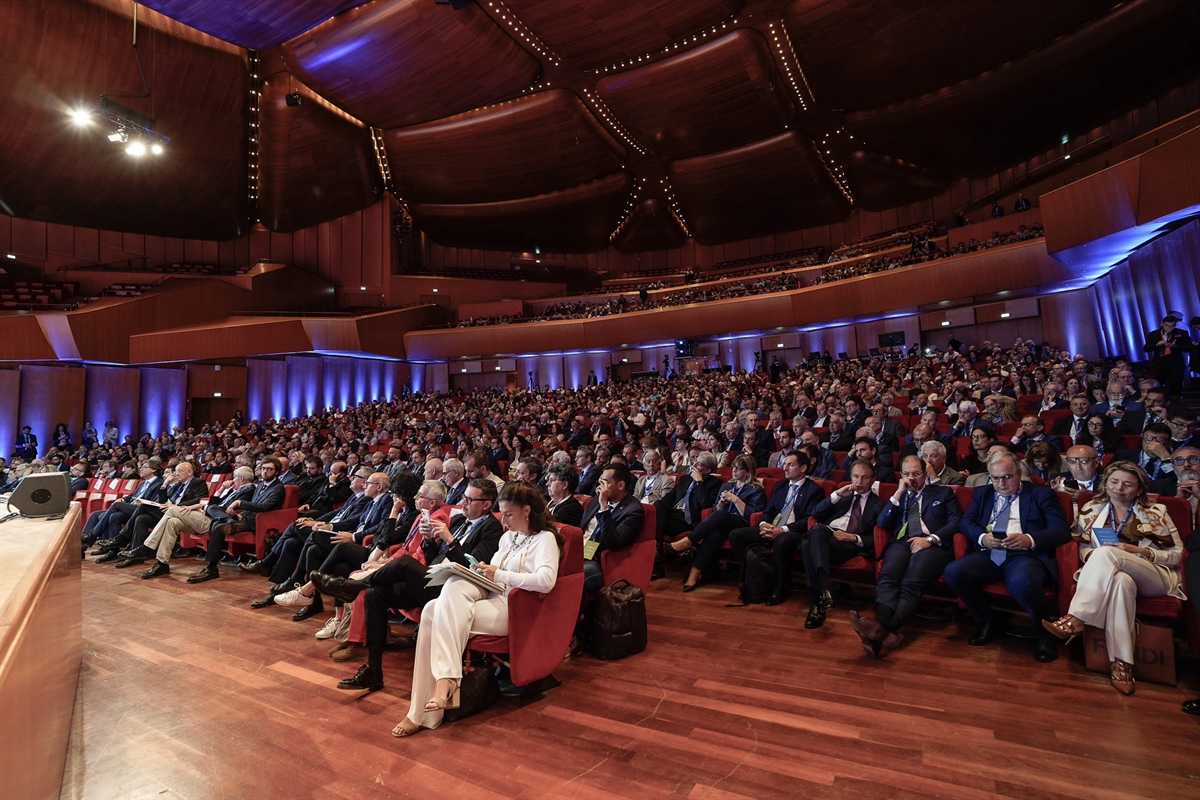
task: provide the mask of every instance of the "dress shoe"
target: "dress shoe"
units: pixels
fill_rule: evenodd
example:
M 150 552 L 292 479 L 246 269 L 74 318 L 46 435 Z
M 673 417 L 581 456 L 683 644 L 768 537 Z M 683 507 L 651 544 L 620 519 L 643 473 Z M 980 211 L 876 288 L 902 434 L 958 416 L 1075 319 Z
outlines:
M 1047 663 L 1055 661 L 1058 657 L 1058 642 L 1052 637 L 1047 635 L 1043 635 L 1039 637 L 1035 646 L 1035 658 L 1038 662 Z
M 361 661 L 367 657 L 367 647 L 354 643 L 348 643 L 345 647 L 335 651 L 330 654 L 331 658 L 336 662 Z
M 348 603 L 353 603 L 358 594 L 370 587 L 365 582 L 319 572 L 313 572 L 310 577 L 318 591 Z
M 248 563 L 240 564 L 239 567 L 242 571 L 252 574 L 256 574 L 266 576 L 270 575 L 273 566 L 269 564 L 264 560 L 255 560 Z
M 682 587 L 682 591 L 685 593 L 689 593 L 695 590 L 701 585 L 702 581 L 703 580 L 699 579 L 695 583 L 689 584 L 684 584 Z
M 125 550 L 121 550 L 118 554 L 124 559 L 136 557 L 140 548 L 134 548 L 130 548 Z
M 172 553 L 172 558 L 181 559 L 192 555 L 192 548 L 185 548 L 181 546 L 176 546 Z
M 128 556 L 114 565 L 116 568 L 121 569 L 133 566 L 144 564 L 147 559 L 143 557 Z
M 107 563 L 119 560 L 120 556 L 119 552 L 115 550 L 106 550 L 94 563 L 98 564 L 103 563 Z
M 292 617 L 292 621 L 302 621 L 324 612 L 323 605 L 319 602 L 315 602 L 299 609 Z
M 859 637 L 865 652 L 872 658 L 879 658 L 881 654 L 881 648 L 884 638 L 882 626 L 873 618 L 860 616 L 857 611 L 850 611 L 849 616 L 852 628 Z
M 661 579 L 665 577 L 665 571 L 663 567 L 659 564 L 655 564 L 650 578 L 652 581 Z
M 116 539 L 100 539 L 95 542 L 95 547 L 99 550 L 103 551 L 109 549 L 116 543 Z
M 765 602 L 765 606 L 777 606 L 786 602 L 789 596 L 787 591 L 781 591 L 772 594 Z
M 1121 660 L 1116 659 L 1111 662 L 1110 681 L 1114 688 L 1121 693 L 1125 695 L 1130 695 L 1134 692 L 1135 686 L 1135 681 L 1131 670 L 1132 665 Z
M 365 663 L 359 669 L 353 677 L 339 681 L 337 688 L 345 690 L 364 690 L 370 692 L 381 690 L 384 686 L 382 676 Z
M 827 614 L 821 602 L 819 601 L 811 606 L 805 621 L 804 627 L 810 629 L 819 628 L 825 623 Z
M 1185 713 L 1200 716 L 1200 699 L 1185 700 L 1181 705 L 1181 710 Z
M 266 607 L 274 604 L 275 597 L 276 595 L 272 592 L 268 592 L 266 595 L 250 603 L 250 608 L 258 609 Z
M 877 658 L 883 658 L 897 648 L 902 643 L 903 639 L 902 635 L 898 632 L 888 632 L 878 647 Z
M 301 585 L 289 578 L 276 584 L 273 584 L 270 590 L 273 594 L 278 595 L 292 590 L 297 588 Z
M 826 590 L 821 593 L 820 600 L 820 604 L 822 609 L 827 612 L 827 611 L 835 606 L 835 602 L 831 591 Z
M 973 636 L 969 637 L 967 641 L 970 646 L 984 646 L 999 638 L 1002 632 L 1002 626 L 995 616 L 989 616 L 988 618 Z
M 143 579 L 148 579 L 169 574 L 171 569 L 167 563 L 156 559 L 153 566 L 147 571 L 140 576 Z
M 217 566 L 212 564 L 208 564 L 199 572 L 191 576 L 187 580 L 188 583 L 193 584 L 199 583 L 218 578 L 219 576 L 219 571 Z

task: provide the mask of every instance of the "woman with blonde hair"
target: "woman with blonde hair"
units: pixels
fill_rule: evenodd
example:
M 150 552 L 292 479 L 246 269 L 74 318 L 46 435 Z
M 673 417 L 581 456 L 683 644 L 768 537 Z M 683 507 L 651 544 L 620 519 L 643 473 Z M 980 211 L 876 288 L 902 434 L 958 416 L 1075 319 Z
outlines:
M 533 485 L 510 481 L 501 488 L 499 498 L 501 521 L 505 529 L 497 551 L 489 564 L 478 564 L 473 567 L 486 577 L 504 586 L 504 593 L 491 593 L 466 578 L 452 576 L 446 581 L 439 597 L 424 605 L 416 644 L 409 714 L 391 731 L 395 737 L 411 736 L 424 728 L 436 728 L 441 724 L 445 709 L 458 707 L 458 684 L 462 677 L 463 657 L 468 639 L 475 634 L 502 636 L 508 635 L 508 595 L 514 588 L 549 593 L 556 584 L 562 548 L 562 539 L 539 491 Z
M 1084 631 L 1085 624 L 1103 628 L 1111 665 L 1110 682 L 1120 693 L 1128 695 L 1134 691 L 1133 664 L 1136 602 L 1138 596 L 1151 597 L 1172 596 L 1186 601 L 1181 584 L 1182 543 L 1175 525 L 1163 504 L 1151 503 L 1147 495 L 1149 480 L 1145 472 L 1132 461 L 1116 461 L 1105 470 L 1101 491 L 1080 510 L 1074 534 L 1083 566 L 1076 574 L 1077 589 L 1067 614 L 1055 621 L 1043 620 L 1045 629 L 1068 643 Z

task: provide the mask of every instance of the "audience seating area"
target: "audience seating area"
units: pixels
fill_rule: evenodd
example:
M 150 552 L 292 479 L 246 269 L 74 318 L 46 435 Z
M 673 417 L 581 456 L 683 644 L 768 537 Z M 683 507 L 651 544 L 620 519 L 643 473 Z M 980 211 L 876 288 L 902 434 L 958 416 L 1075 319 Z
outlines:
M 75 282 L 31 281 L 17 280 L 6 286 L 0 285 L 0 309 L 15 310 L 72 310 L 78 306 L 79 300 L 77 296 L 79 285 Z

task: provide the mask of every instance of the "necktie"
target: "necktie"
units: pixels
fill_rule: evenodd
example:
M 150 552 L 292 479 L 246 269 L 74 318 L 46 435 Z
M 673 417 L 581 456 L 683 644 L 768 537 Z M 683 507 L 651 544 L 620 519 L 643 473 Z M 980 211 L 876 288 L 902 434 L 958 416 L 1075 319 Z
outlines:
M 685 520 L 689 525 L 693 524 L 693 517 L 689 501 L 691 494 L 697 483 L 693 480 L 689 485 L 684 497 L 680 502 L 678 507 L 682 509 Z
M 847 531 L 858 536 L 861 523 L 862 507 L 861 501 L 864 499 L 856 493 L 853 497 Z
M 1073 438 L 1077 437 L 1081 431 L 1083 422 L 1082 418 L 1076 417 L 1074 421 Z
M 1014 498 L 1006 498 L 1002 503 L 1000 510 L 998 512 L 992 527 L 993 533 L 1006 531 L 1010 516 L 1010 509 Z M 1005 550 L 1001 549 L 994 549 L 990 551 L 991 560 L 998 565 L 1003 565 L 1006 559 L 1007 554 Z
M 1152 456 L 1146 459 L 1145 469 L 1148 475 L 1152 478 L 1156 475 L 1160 462 L 1160 460 L 1156 457 Z
M 777 524 L 781 526 L 786 526 L 791 520 L 794 505 L 798 492 L 798 484 L 791 484 L 785 502 L 785 504 L 779 516 Z
M 919 495 L 914 492 L 909 492 L 905 500 L 904 522 L 897 534 L 897 539 L 902 539 L 909 535 L 911 530 L 911 535 L 916 536 L 921 535 L 921 521 Z

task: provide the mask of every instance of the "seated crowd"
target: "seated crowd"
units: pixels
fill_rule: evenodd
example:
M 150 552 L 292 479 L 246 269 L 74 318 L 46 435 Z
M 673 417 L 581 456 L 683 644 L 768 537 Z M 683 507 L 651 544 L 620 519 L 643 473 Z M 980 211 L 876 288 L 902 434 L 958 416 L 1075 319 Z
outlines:
M 715 373 L 552 390 L 407 395 L 290 420 L 234 420 L 116 444 L 115 435 L 66 454 L 51 448 L 46 457 L 102 474 L 140 476 L 136 491 L 87 517 L 83 548 L 120 568 L 152 563 L 145 580 L 170 574 L 172 560 L 198 555 L 204 562 L 187 583 L 217 580 L 223 563 L 270 580 L 252 607 L 292 607 L 295 621 L 333 612 L 316 632 L 336 661 L 366 661 L 340 688 L 371 691 L 382 687 L 389 614 L 419 619 L 410 712 L 392 732 L 402 737 L 439 724 L 454 706 L 468 633 L 506 634 L 508 594 L 491 595 L 461 576 L 427 587 L 426 569 L 457 564 L 513 588 L 549 593 L 556 583 L 565 525 L 578 527 L 586 540 L 581 603 L 605 584 L 599 554 L 631 546 L 654 507 L 657 579 L 683 555 L 683 592 L 724 579 L 719 562 L 761 562 L 773 577 L 767 605 L 789 602 L 795 572 L 803 577 L 809 607 L 805 628 L 820 627 L 837 600 L 830 586 L 832 570 L 859 557 L 878 564 L 873 614 L 849 614 L 866 654 L 879 659 L 897 647 L 921 598 L 940 578 L 964 604 L 977 629 L 967 643 L 982 647 L 1003 633 L 986 588 L 1002 583 L 1026 615 L 1037 661 L 1055 660 L 1057 640 L 1077 637 L 1086 623 L 1104 628 L 1115 688 L 1132 692 L 1134 603 L 1138 597 L 1184 597 L 1183 541 L 1174 519 L 1153 496 L 1182 498 L 1193 529 L 1200 500 L 1200 435 L 1195 412 L 1169 398 L 1153 378 L 1137 382 L 1127 361 L 1109 367 L 1021 340 L 1006 348 L 991 344 L 893 360 L 841 361 L 794 368 L 773 383 L 765 373 Z M 296 513 L 259 559 L 229 556 L 227 543 L 255 526 L 255 516 L 281 509 L 287 485 L 296 486 Z M 1063 590 L 1055 550 L 1075 541 L 1082 564 L 1068 614 L 1058 615 L 1050 597 Z M 1062 391 L 1070 378 L 1080 387 L 1104 386 L 1105 401 Z M 1200 597 L 1197 569 L 1188 576 L 1193 600 Z M 1200 533 L 1191 534 L 1188 551 L 1200 550 Z M 956 533 L 965 536 L 965 552 L 955 551 Z

